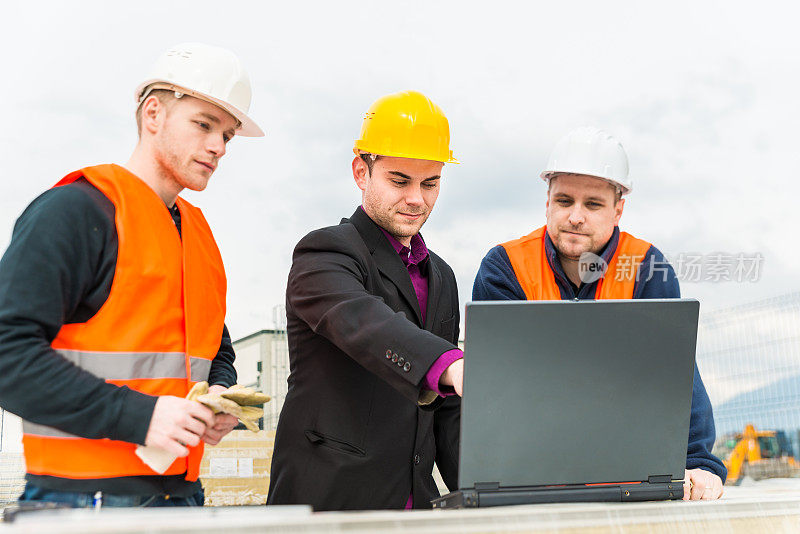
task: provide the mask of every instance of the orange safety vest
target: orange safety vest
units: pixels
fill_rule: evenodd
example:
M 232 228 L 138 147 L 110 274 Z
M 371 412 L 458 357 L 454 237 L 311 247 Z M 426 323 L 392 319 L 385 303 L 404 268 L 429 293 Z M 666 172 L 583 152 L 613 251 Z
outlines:
M 149 186 L 125 169 L 116 165 L 101 165 L 80 170 L 67 175 L 55 187 L 71 183 L 84 176 L 115 205 L 115 222 L 118 239 L 118 253 L 115 272 L 108 299 L 97 313 L 85 323 L 63 325 L 52 345 L 64 358 L 110 383 L 153 395 L 170 395 L 184 397 L 196 382 L 207 380 L 212 362 L 219 350 L 226 307 L 226 280 L 222 259 L 210 229 L 200 210 L 179 197 L 176 202 L 181 214 L 181 238 L 163 201 Z M 156 474 L 134 454 L 136 444 L 106 439 L 84 439 L 51 427 L 23 422 L 23 445 L 28 473 L 75 479 L 92 479 Z M 186 480 L 197 481 L 203 450 L 202 442 L 186 457 L 177 459 L 164 474 L 171 475 L 186 473 Z
M 554 273 L 548 261 L 545 249 L 546 225 L 523 237 L 501 244 L 506 251 L 517 279 L 528 300 L 561 300 L 560 290 L 556 282 Z M 639 267 L 652 244 L 636 238 L 625 232 L 620 232 L 617 246 L 604 275 L 599 281 L 595 293 L 595 299 L 632 299 Z

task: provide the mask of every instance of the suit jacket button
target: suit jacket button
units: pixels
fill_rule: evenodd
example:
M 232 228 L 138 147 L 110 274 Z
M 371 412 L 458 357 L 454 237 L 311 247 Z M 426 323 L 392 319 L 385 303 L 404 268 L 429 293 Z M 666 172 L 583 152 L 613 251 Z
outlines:
M 397 362 L 399 357 L 398 356 L 396 353 L 394 353 L 391 358 L 392 362 Z
M 417 454 L 416 454 L 413 459 L 414 465 L 419 465 L 420 461 L 420 456 Z
M 403 357 L 399 357 L 397 361 L 398 366 L 400 366 L 402 367 L 405 362 L 405 359 Z
M 406 362 L 403 367 L 403 369 L 405 372 L 409 372 L 411 368 L 411 364 L 410 362 Z
M 387 350 L 385 355 L 387 359 L 391 359 L 392 355 L 392 351 L 391 350 Z

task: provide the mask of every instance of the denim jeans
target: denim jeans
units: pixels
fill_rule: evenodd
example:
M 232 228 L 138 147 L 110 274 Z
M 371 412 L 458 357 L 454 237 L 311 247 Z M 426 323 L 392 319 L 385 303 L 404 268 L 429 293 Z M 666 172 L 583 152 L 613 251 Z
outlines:
M 119 495 L 102 493 L 102 507 L 139 507 L 204 506 L 204 493 L 202 489 L 190 497 L 175 497 L 164 495 Z M 59 503 L 66 504 L 74 508 L 90 508 L 94 506 L 95 493 L 66 492 L 47 489 L 27 483 L 25 489 L 19 499 L 19 503 L 35 501 Z

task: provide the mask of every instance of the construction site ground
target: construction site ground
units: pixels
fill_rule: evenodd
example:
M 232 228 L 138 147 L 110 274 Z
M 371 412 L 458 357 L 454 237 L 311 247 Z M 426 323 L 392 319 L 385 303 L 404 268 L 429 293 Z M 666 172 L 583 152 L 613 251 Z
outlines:
M 342 533 L 385 533 L 406 532 L 440 534 L 513 532 L 580 533 L 723 533 L 800 532 L 800 479 L 769 479 L 737 487 L 726 487 L 724 497 L 720 501 L 621 503 L 582 503 L 533 505 L 466 510 L 397 511 L 387 512 L 336 512 L 314 513 L 307 507 L 272 507 L 258 506 L 151 509 L 72 510 L 39 512 L 19 515 L 13 523 L 0 524 L 0 534 L 33 533 L 140 533 L 200 534 L 223 531 L 228 534 L 337 532 Z

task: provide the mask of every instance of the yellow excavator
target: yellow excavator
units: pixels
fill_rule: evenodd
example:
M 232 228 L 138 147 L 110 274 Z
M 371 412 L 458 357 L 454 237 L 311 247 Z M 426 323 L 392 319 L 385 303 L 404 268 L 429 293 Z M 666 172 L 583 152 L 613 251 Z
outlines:
M 751 424 L 747 424 L 743 432 L 722 437 L 714 447 L 714 454 L 722 459 L 728 471 L 727 484 L 739 485 L 745 476 L 758 480 L 766 478 L 783 478 L 800 476 L 800 466 L 792 454 L 787 435 L 782 431 L 759 431 Z

